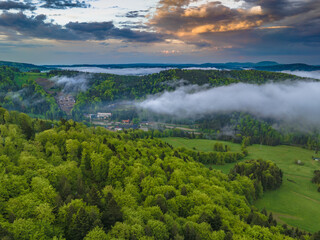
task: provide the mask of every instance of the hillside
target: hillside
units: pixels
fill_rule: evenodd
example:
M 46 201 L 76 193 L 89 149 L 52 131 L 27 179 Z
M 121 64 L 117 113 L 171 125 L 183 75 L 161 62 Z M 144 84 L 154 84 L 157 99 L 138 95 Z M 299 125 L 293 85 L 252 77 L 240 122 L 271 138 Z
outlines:
M 48 68 L 43 66 L 34 65 L 34 64 L 25 63 L 21 63 L 5 61 L 0 61 L 0 66 L 6 66 L 13 67 L 19 69 L 19 71 L 23 72 L 36 71 L 44 71 L 48 70 Z
M 281 64 L 269 66 L 259 66 L 254 69 L 260 70 L 267 71 L 316 71 L 320 70 L 320 66 L 303 64 L 301 63 L 297 63 L 295 64 Z
M 0 66 L 0 105 L 9 109 L 10 110 L 15 110 L 24 112 L 30 114 L 34 116 L 51 119 L 56 119 L 60 117 L 64 116 L 64 114 L 59 108 L 53 96 L 45 91 L 36 81 L 38 79 L 46 76 L 46 74 L 38 73 L 23 73 L 14 68 L 5 66 Z
M 83 111 L 88 112 L 93 111 L 97 106 L 101 108 L 115 101 L 123 100 L 122 101 L 145 98 L 146 96 L 162 92 L 166 90 L 171 91 L 182 85 L 186 85 L 195 84 L 201 86 L 206 84 L 210 87 L 214 87 L 232 84 L 241 82 L 245 83 L 262 84 L 272 80 L 276 82 L 288 80 L 301 79 L 301 78 L 287 74 L 281 73 L 276 73 L 252 70 L 245 71 L 241 70 L 226 71 L 210 70 L 206 71 L 202 70 L 185 70 L 173 69 L 145 76 L 123 76 L 107 74 L 94 74 L 89 82 L 90 86 L 87 91 L 79 93 L 76 104 L 72 112 L 74 119 L 81 119 L 81 114 Z M 59 71 L 51 71 L 52 74 L 57 75 L 61 75 L 76 76 L 77 72 Z
M 311 182 L 314 170 L 320 169 L 320 164 L 312 159 L 315 153 L 309 150 L 290 146 L 278 146 L 274 147 L 259 145 L 253 145 L 248 147 L 248 156 L 242 160 L 255 159 L 259 159 L 270 160 L 277 164 L 284 173 L 282 186 L 278 190 L 265 192 L 262 198 L 255 201 L 254 205 L 261 209 L 265 208 L 273 213 L 273 215 L 280 223 L 284 223 L 313 232 L 318 231 L 319 227 L 319 223 L 320 209 L 319 210 L 320 195 L 317 191 L 317 185 Z M 228 142 L 210 140 L 198 139 L 193 140 L 180 138 L 164 138 L 163 140 L 175 147 L 193 149 L 198 151 L 213 152 L 213 146 L 216 142 L 220 142 L 229 146 L 232 151 L 240 151 L 241 145 Z M 236 163 L 227 163 L 224 165 L 217 165 L 207 164 L 208 168 L 210 165 L 213 169 L 217 169 L 227 174 L 233 167 Z M 296 164 L 297 159 L 301 161 L 301 165 Z
M 276 224 L 274 220 L 251 206 L 250 201 L 255 198 L 255 188 L 250 178 L 238 176 L 232 180 L 226 175 L 218 171 L 208 169 L 184 153 L 172 148 L 160 140 L 154 139 L 140 139 L 135 132 L 123 133 L 113 133 L 101 128 L 88 128 L 71 120 L 54 123 L 54 128 L 48 129 L 51 123 L 41 123 L 22 114 L 7 111 L 0 108 L 1 137 L 6 140 L 1 144 L 0 173 L 1 186 L 0 191 L 0 237 L 7 239 L 89 239 L 108 239 L 112 238 L 135 239 L 253 239 L 262 234 L 264 239 L 290 239 L 302 236 L 302 231 L 293 231 Z
M 171 68 L 179 69 L 190 68 L 210 68 L 225 69 L 229 69 L 240 70 L 244 68 L 253 68 L 263 66 L 271 66 L 278 65 L 278 62 L 268 61 L 264 61 L 256 63 L 248 62 L 242 63 L 238 62 L 218 63 L 214 63 L 192 64 L 173 64 L 151 63 L 146 63 L 124 64 L 84 64 L 62 65 L 44 65 L 44 67 L 53 68 L 71 68 L 86 67 L 90 67 L 107 68 L 105 69 L 112 68 L 120 69 L 129 68 Z

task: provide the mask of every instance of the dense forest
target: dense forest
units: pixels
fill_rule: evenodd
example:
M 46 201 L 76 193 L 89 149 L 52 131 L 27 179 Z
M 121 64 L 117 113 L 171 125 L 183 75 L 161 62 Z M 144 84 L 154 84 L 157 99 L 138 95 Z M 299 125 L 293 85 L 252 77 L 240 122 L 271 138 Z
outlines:
M 0 105 L 10 110 L 15 110 L 23 112 L 34 115 L 42 116 L 48 119 L 57 119 L 65 115 L 59 107 L 56 102 L 53 96 L 44 91 L 44 90 L 41 86 L 37 84 L 32 73 L 21 73 L 18 69 L 10 67 L 4 66 L 0 66 Z
M 280 187 L 282 183 L 282 178 L 283 174 L 281 170 L 271 161 L 264 161 L 259 159 L 257 160 L 251 160 L 243 162 L 237 163 L 233 169 L 231 170 L 230 175 L 233 179 L 239 174 L 239 175 L 248 177 L 252 180 L 254 180 L 254 185 L 256 189 L 256 197 L 260 197 L 263 191 L 270 190 L 274 190 Z
M 277 224 L 270 213 L 257 211 L 251 204 L 256 197 L 255 179 L 235 172 L 229 176 L 215 170 L 210 170 L 194 160 L 188 152 L 175 149 L 158 139 L 140 138 L 136 131 L 114 133 L 99 127 L 91 128 L 72 120 L 55 122 L 33 119 L 22 113 L 11 112 L 0 107 L 0 133 L 3 140 L 0 144 L 0 239 L 7 239 L 223 239 L 316 239 L 316 234 L 312 237 L 306 233 Z M 261 163 L 265 169 L 278 169 L 269 163 Z M 249 171 L 257 172 L 261 167 L 253 168 L 249 167 Z
M 258 119 L 248 114 L 242 113 L 234 113 L 232 114 L 216 115 L 211 117 L 203 118 L 194 122 L 188 121 L 182 121 L 183 124 L 194 126 L 196 125 L 198 131 L 197 135 L 193 132 L 182 130 L 178 128 L 166 129 L 160 126 L 158 128 L 142 134 L 145 135 L 159 137 L 180 137 L 192 139 L 211 139 L 229 141 L 237 143 L 241 143 L 244 138 L 247 138 L 247 145 L 258 144 L 273 146 L 280 145 L 289 145 L 300 146 L 315 151 L 317 155 L 320 148 L 320 138 L 319 131 L 309 132 L 302 132 L 283 129 L 276 129 L 272 126 L 276 123 L 271 120 L 266 120 Z M 133 119 L 139 116 L 137 112 L 133 111 L 128 111 L 127 114 L 117 114 L 113 117 L 122 116 L 124 117 L 121 119 Z M 181 123 L 178 121 L 169 121 L 169 123 Z
M 284 144 L 304 146 L 309 149 L 316 150 L 320 147 L 320 141 L 319 131 L 310 131 L 309 133 L 301 131 L 293 131 L 288 127 L 286 130 L 283 126 L 276 129 L 273 126 L 278 124 L 274 120 L 268 119 L 264 120 L 256 118 L 249 114 L 243 113 L 233 113 L 228 115 L 224 114 L 206 117 L 196 121 L 203 134 L 202 137 L 208 138 L 225 140 L 237 142 L 241 142 L 243 137 L 249 137 L 250 139 L 249 144 L 259 144 L 275 146 L 275 145 Z
M 0 61 L 0 66 L 7 66 L 12 67 L 22 72 L 36 72 L 41 71 L 48 70 L 51 68 L 47 68 L 42 66 L 31 64 L 25 63 L 21 63 L 5 61 Z

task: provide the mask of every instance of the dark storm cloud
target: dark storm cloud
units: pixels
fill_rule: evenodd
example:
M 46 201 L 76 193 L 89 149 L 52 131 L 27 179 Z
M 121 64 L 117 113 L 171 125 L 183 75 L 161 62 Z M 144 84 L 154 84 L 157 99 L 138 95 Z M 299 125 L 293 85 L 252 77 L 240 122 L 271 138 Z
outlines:
M 310 1 L 304 6 L 300 6 L 300 11 L 304 10 L 303 12 L 291 16 L 287 16 L 276 23 L 280 25 L 287 26 L 289 27 L 276 29 L 278 28 L 254 29 L 251 30 L 246 33 L 247 37 L 254 40 L 254 44 L 249 44 L 243 49 L 240 48 L 237 50 L 243 54 L 258 55 L 262 56 L 271 55 L 275 56 L 279 55 L 314 56 L 320 54 L 320 28 L 316 27 L 320 25 L 320 2 Z M 240 37 L 240 33 L 234 36 L 235 38 Z M 297 13 L 297 10 L 291 12 Z M 287 14 L 289 12 L 283 11 Z
M 163 35 L 158 33 L 153 33 L 142 31 L 132 31 L 132 30 L 127 28 L 125 29 L 114 28 L 112 32 L 112 35 L 121 39 L 124 39 L 130 42 L 144 42 L 148 43 L 155 42 L 162 42 L 163 40 Z
M 0 10 L 11 10 L 15 9 L 22 10 L 35 10 L 35 6 L 29 3 L 25 3 L 12 1 L 1 1 L 0 4 Z
M 0 15 L 0 26 L 12 30 L 14 30 L 25 36 L 40 38 L 50 39 L 65 40 L 81 40 L 81 36 L 79 36 L 71 31 L 63 28 L 59 25 L 50 23 L 43 22 L 46 20 L 46 16 L 42 14 L 36 16 L 28 17 L 22 12 L 17 13 L 13 13 L 5 12 Z
M 88 35 L 86 36 L 93 35 L 97 40 L 102 40 L 106 38 L 106 35 L 110 35 L 110 30 L 111 32 L 114 27 L 114 26 L 112 22 L 94 22 L 90 23 L 84 22 L 81 23 L 77 22 L 71 22 L 66 25 L 66 28 L 74 31 L 83 36 Z
M 311 31 L 307 31 L 303 34 L 302 26 L 293 28 L 277 29 L 254 29 L 232 32 L 226 32 L 211 34 L 213 33 L 201 34 L 201 40 L 210 42 L 214 38 L 214 42 L 210 45 L 215 46 L 223 46 L 223 44 L 227 44 L 233 47 L 224 48 L 224 53 L 229 56 L 244 56 L 250 58 L 258 57 L 262 60 L 267 57 L 270 59 L 275 59 L 280 56 L 291 56 L 284 61 L 294 62 L 301 61 L 301 56 L 307 56 L 318 61 L 316 57 L 320 55 L 320 31 L 317 35 L 313 33 L 317 30 Z M 300 60 L 293 58 L 293 56 L 300 56 Z
M 70 0 L 42 0 L 41 2 L 45 4 L 41 5 L 42 8 L 61 9 L 74 8 L 86 8 L 90 6 L 86 1 Z
M 157 42 L 162 41 L 162 35 L 160 34 L 147 32 L 137 31 L 133 31 L 127 28 L 122 28 L 122 29 L 115 27 L 112 22 L 92 22 L 88 23 L 86 22 L 82 23 L 76 22 L 71 22 L 66 25 L 66 28 L 74 31 L 79 35 L 95 36 L 93 37 L 98 40 L 102 40 L 110 38 L 114 38 L 123 39 L 128 41 L 147 42 Z
M 29 17 L 22 13 L 13 13 L 5 12 L 0 15 L 0 26 L 9 30 L 14 30 L 25 36 L 48 39 L 63 40 L 76 40 L 74 41 L 83 40 L 104 40 L 112 38 L 133 42 L 157 42 L 162 41 L 162 35 L 154 33 L 139 31 L 134 31 L 130 29 L 120 28 L 115 27 L 112 22 L 71 22 L 64 26 L 45 21 L 47 16 L 43 15 L 40 15 Z

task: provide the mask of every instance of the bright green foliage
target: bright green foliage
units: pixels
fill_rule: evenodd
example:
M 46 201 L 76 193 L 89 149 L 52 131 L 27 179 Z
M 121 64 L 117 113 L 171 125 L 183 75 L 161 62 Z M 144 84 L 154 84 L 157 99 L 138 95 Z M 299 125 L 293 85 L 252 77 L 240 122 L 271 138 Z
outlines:
M 108 163 L 102 154 L 99 154 L 94 152 L 94 153 L 91 154 L 91 166 L 92 172 L 96 181 L 99 182 L 105 182 L 108 176 Z
M 93 229 L 96 226 L 101 226 L 100 215 L 99 209 L 95 206 L 89 206 L 81 200 L 73 200 L 67 205 L 62 206 L 59 210 L 59 216 L 58 218 L 61 225 L 64 229 L 65 235 L 67 239 L 83 239 L 89 231 Z
M 180 151 L 188 154 L 188 155 L 193 157 L 193 159 L 204 164 L 224 165 L 225 163 L 229 163 L 236 162 L 244 158 L 245 156 L 243 153 L 239 152 L 238 153 L 232 152 L 225 152 L 225 150 L 222 151 L 224 152 L 217 151 L 219 152 L 198 152 L 184 148 L 179 148 Z
M 1 161 L 0 168 L 1 193 L 0 198 L 0 238 L 11 239 L 90 239 L 112 238 L 129 239 L 284 239 L 290 239 L 283 227 L 274 224 L 271 218 L 261 216 L 249 203 L 256 195 L 253 181 L 244 176 L 239 176 L 232 180 L 226 175 L 218 171 L 211 171 L 196 161 L 186 152 L 174 149 L 158 139 L 140 139 L 135 132 L 121 133 L 114 133 L 101 128 L 88 128 L 83 125 L 70 120 L 61 122 L 52 129 L 37 132 L 32 129 L 35 136 L 29 139 L 24 135 L 18 121 L 0 126 L 3 130 L 0 134 L 6 140 L 0 144 Z M 57 154 L 59 158 L 53 158 L 52 154 Z M 252 219 L 246 220 L 253 214 Z M 288 235 L 294 236 L 291 231 Z
M 255 185 L 258 187 L 261 183 L 263 190 L 273 190 L 280 187 L 282 183 L 282 179 L 283 173 L 276 164 L 270 161 L 265 161 L 260 159 L 258 160 L 249 160 L 236 164 L 234 168 L 230 172 L 229 177 L 234 178 L 238 174 L 242 176 L 246 176 L 255 181 Z
M 1 65 L 9 66 L 16 69 L 18 71 L 28 71 L 37 72 L 43 70 L 47 70 L 47 68 L 46 67 L 38 66 L 33 64 L 25 63 L 21 63 L 6 61 L 0 61 L 0 65 L 3 66 Z
M 99 227 L 96 227 L 88 233 L 84 239 L 85 240 L 103 240 L 107 239 L 107 235 L 103 230 L 103 229 Z
M 320 219 L 320 209 L 317 204 L 320 200 L 320 195 L 317 191 L 317 185 L 311 182 L 315 169 L 320 169 L 320 164 L 311 158 L 315 155 L 314 151 L 298 147 L 284 145 L 280 146 L 272 146 L 258 145 L 254 144 L 247 147 L 249 154 L 245 160 L 256 159 L 272 160 L 284 173 L 282 186 L 274 191 L 268 191 L 263 193 L 263 197 L 253 202 L 254 199 L 249 200 L 260 209 L 266 208 L 267 210 L 272 212 L 278 223 L 285 223 L 291 226 L 298 227 L 307 231 L 314 232 L 318 231 Z M 194 139 L 174 138 L 165 138 L 164 140 L 175 147 L 185 147 L 191 150 L 195 148 L 198 150 L 207 152 L 212 151 L 212 147 L 217 140 Z M 207 165 L 212 169 L 216 169 L 228 174 L 236 163 L 230 163 L 223 165 Z M 228 144 L 232 151 L 240 151 L 242 145 L 229 142 L 223 142 L 223 144 Z M 237 190 L 244 193 L 252 191 L 249 187 L 245 192 L 239 188 Z M 295 161 L 300 160 L 305 165 L 297 165 Z M 244 181 L 244 179 L 237 178 L 237 181 Z M 290 231 L 291 227 L 287 229 Z

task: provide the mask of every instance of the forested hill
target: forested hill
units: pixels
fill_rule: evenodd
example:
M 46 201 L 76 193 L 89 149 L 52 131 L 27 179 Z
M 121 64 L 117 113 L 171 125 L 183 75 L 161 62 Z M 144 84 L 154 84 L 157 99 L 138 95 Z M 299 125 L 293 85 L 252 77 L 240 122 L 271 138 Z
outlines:
M 0 66 L 0 105 L 11 110 L 16 110 L 24 112 L 36 116 L 40 116 L 45 117 L 51 119 L 57 119 L 66 115 L 60 109 L 53 96 L 47 93 L 41 86 L 36 83 L 35 79 L 47 76 L 45 74 L 37 73 L 21 73 L 18 69 L 11 67 L 4 66 Z
M 77 97 L 77 102 L 72 112 L 74 117 L 78 120 L 83 110 L 90 111 L 95 106 L 100 103 L 106 103 L 118 100 L 131 100 L 146 97 L 147 95 L 154 94 L 168 90 L 173 90 L 182 84 L 183 85 L 191 84 L 202 85 L 207 84 L 208 86 L 215 87 L 239 82 L 257 84 L 262 84 L 268 81 L 273 81 L 275 82 L 289 80 L 299 79 L 301 78 L 289 74 L 252 70 L 234 70 L 230 71 L 208 70 L 187 70 L 173 69 L 158 73 L 144 76 L 123 76 L 107 74 L 94 74 L 90 81 L 90 88 L 85 92 L 80 93 Z M 55 70 L 50 72 L 54 75 L 59 75 L 76 76 L 78 72 L 72 72 Z
M 73 84 L 77 85 L 77 78 L 80 76 L 86 79 L 87 90 L 84 92 L 70 92 L 76 99 L 76 104 L 72 112 L 74 119 L 81 119 L 84 112 L 95 112 L 97 105 L 101 104 L 110 103 L 119 100 L 132 100 L 142 98 L 148 95 L 162 92 L 165 90 L 172 90 L 181 85 L 191 84 L 202 85 L 206 84 L 213 87 L 218 86 L 241 82 L 260 84 L 270 81 L 283 81 L 289 79 L 296 79 L 299 77 L 281 73 L 276 73 L 252 70 L 241 71 L 239 70 L 227 71 L 181 70 L 177 69 L 169 70 L 154 74 L 143 76 L 124 76 L 108 74 L 86 74 L 75 71 L 53 70 L 47 73 L 27 72 L 21 72 L 16 68 L 4 66 L 0 66 L 0 105 L 12 110 L 18 110 L 30 114 L 41 115 L 47 118 L 53 118 L 58 119 L 64 115 L 58 106 L 54 98 L 63 90 L 63 86 L 55 86 L 53 81 L 47 80 L 56 77 L 65 77 L 74 78 Z M 39 80 L 43 82 L 54 86 L 52 87 L 38 85 Z
M 26 115 L 0 108 L 0 135 L 3 140 L 0 145 L 0 239 L 65 239 L 69 240 L 137 239 L 226 239 L 293 239 L 310 239 L 307 234 L 278 225 L 271 215 L 267 216 L 266 212 L 259 213 L 251 204 L 256 195 L 256 180 L 234 173 L 228 176 L 218 171 L 208 169 L 201 164 L 194 161 L 192 157 L 157 139 L 140 139 L 138 132 L 118 133 L 110 132 L 102 128 L 89 128 L 73 121 L 50 122 L 33 120 Z M 269 180 L 271 172 L 266 172 Z M 268 163 L 270 167 L 274 168 L 274 164 Z
M 246 62 L 242 63 L 238 62 L 218 63 L 188 64 L 177 64 L 171 63 L 173 64 L 153 63 L 144 63 L 122 64 L 84 64 L 62 65 L 44 65 L 44 67 L 53 68 L 63 68 L 68 67 L 66 68 L 88 67 L 95 67 L 108 69 L 110 68 L 114 69 L 135 68 L 164 68 L 162 69 L 169 68 L 181 69 L 188 68 L 207 68 L 228 69 L 241 70 L 245 68 L 253 68 L 263 66 L 271 66 L 278 65 L 278 63 L 273 61 L 263 61 L 258 63 Z
M 295 64 L 282 64 L 267 66 L 260 66 L 256 67 L 257 70 L 272 71 L 318 71 L 320 70 L 320 66 L 303 64 L 302 63 L 299 63 Z
M 44 71 L 49 69 L 46 67 L 36 65 L 27 63 L 10 62 L 8 61 L 0 61 L 0 66 L 6 66 L 13 67 L 17 69 L 20 69 L 18 70 L 24 72 L 33 71 Z

